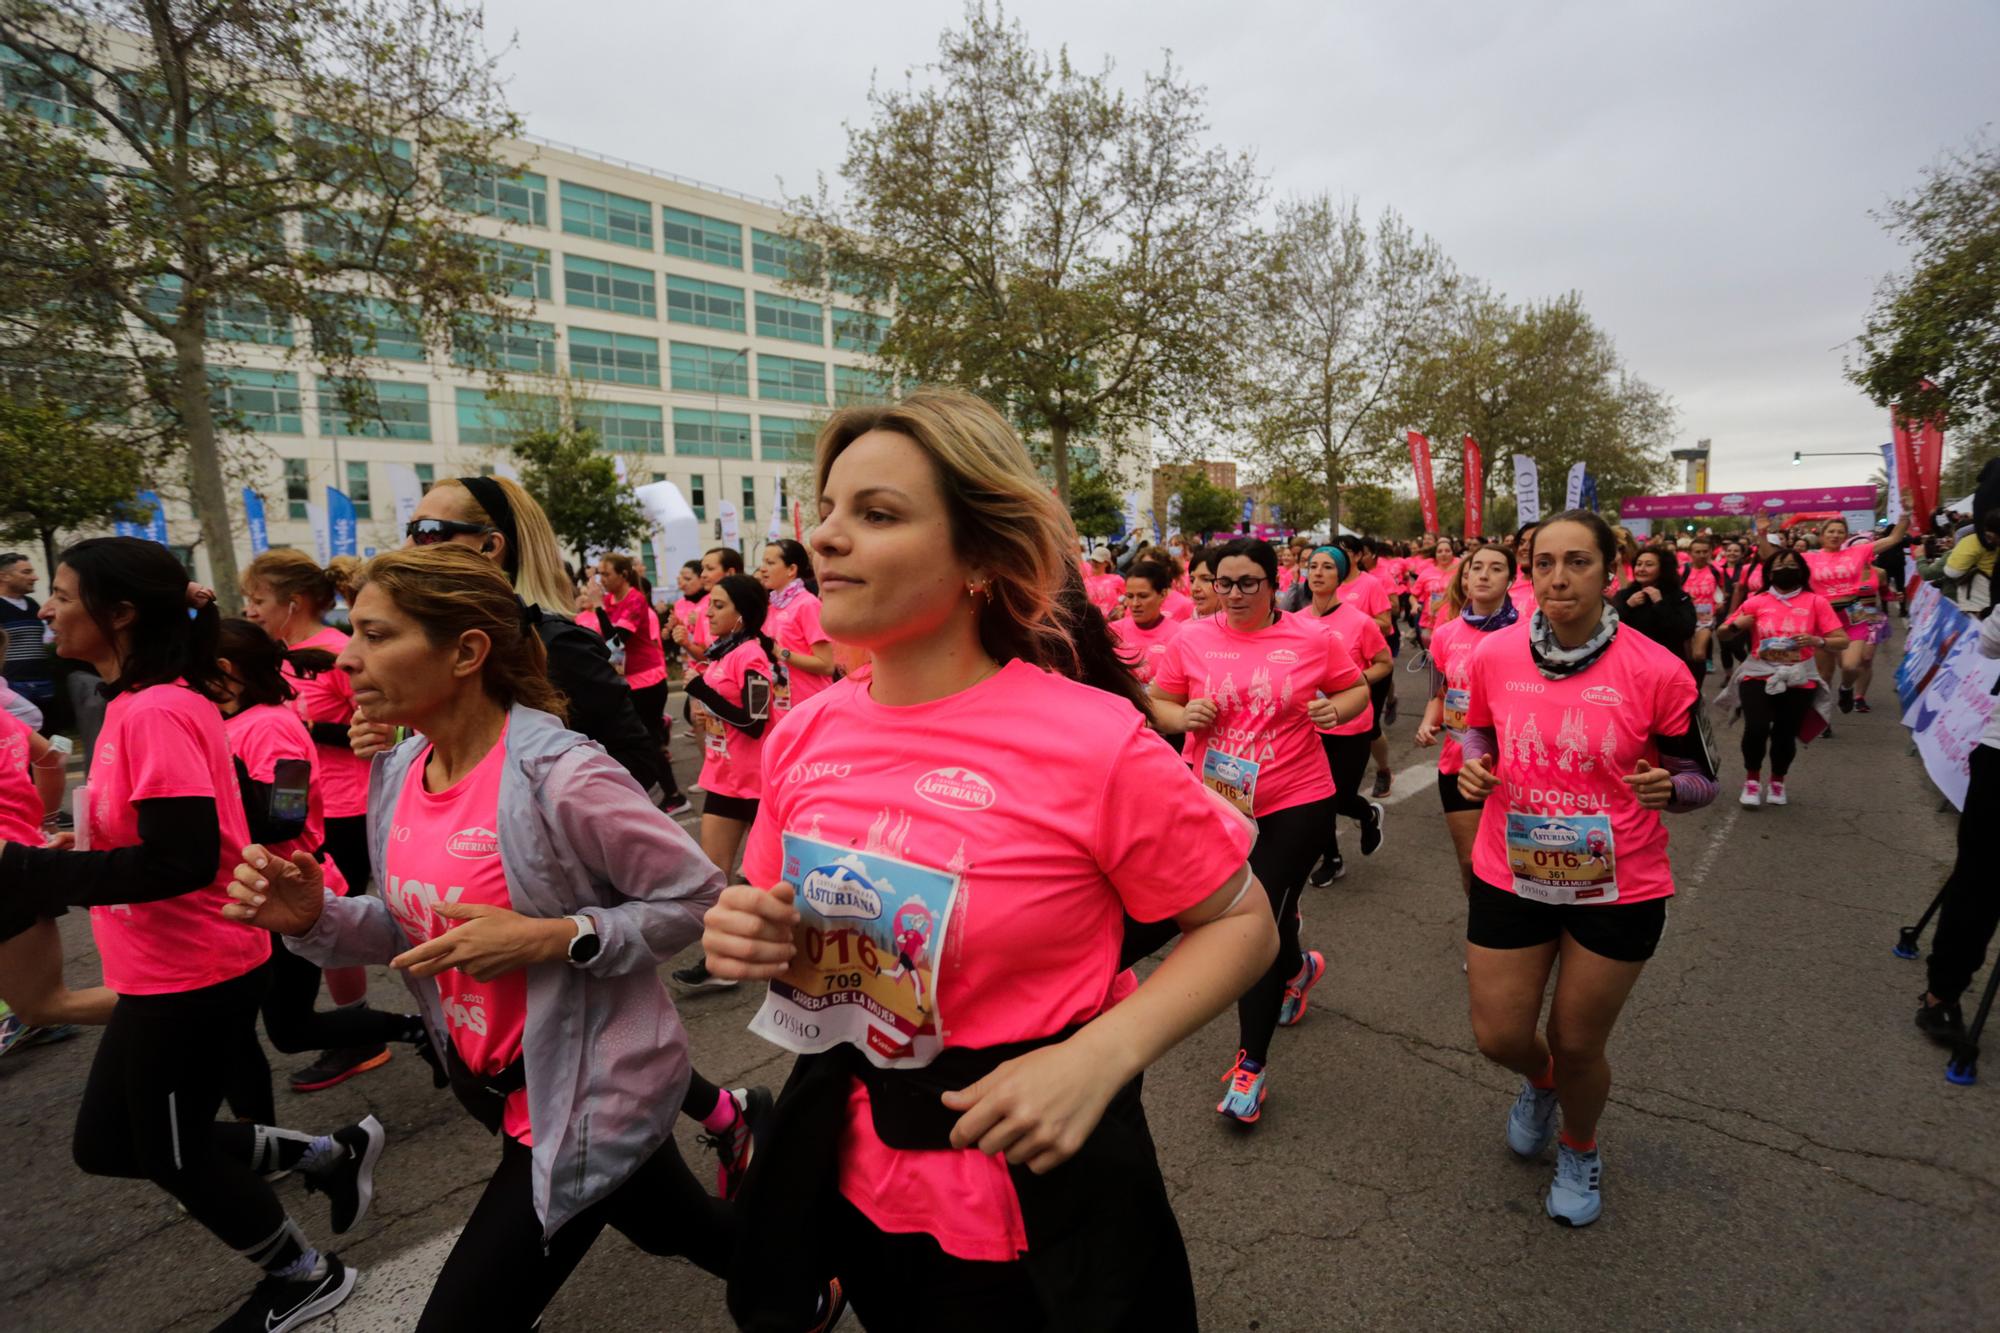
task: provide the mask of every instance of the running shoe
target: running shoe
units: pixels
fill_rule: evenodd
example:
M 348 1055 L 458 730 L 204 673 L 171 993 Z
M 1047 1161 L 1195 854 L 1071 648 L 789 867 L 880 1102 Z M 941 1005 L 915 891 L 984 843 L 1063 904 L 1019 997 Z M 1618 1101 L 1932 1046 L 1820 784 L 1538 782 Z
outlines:
M 1919 1009 L 1915 1019 L 1917 1028 L 1934 1041 L 1942 1045 L 1955 1047 L 1965 1036 L 1963 1017 L 1959 1004 L 1927 1004 L 1927 996 L 1921 996 Z
M 378 1043 L 372 1046 L 324 1051 L 318 1060 L 293 1074 L 290 1079 L 290 1086 L 295 1093 L 309 1093 L 333 1087 L 351 1078 L 387 1063 L 391 1057 L 385 1045 Z
M 29 1029 L 16 1014 L 10 1012 L 0 1015 L 0 1055 L 5 1055 L 17 1045 Z
M 1854 711 L 1855 702 L 1853 688 L 1846 686 L 1841 686 L 1838 692 L 1837 706 L 1842 713 L 1850 713 Z
M 1378 768 L 1375 778 L 1372 791 L 1372 797 L 1378 800 L 1391 792 L 1391 776 L 1387 770 Z
M 660 807 L 662 811 L 671 817 L 689 812 L 692 808 L 692 804 L 685 794 L 676 793 L 665 800 Z
M 1565 1226 L 1582 1227 L 1594 1222 L 1601 1213 L 1602 1201 L 1600 1192 L 1601 1158 L 1597 1149 L 1581 1151 L 1559 1142 L 1556 1173 L 1544 1205 L 1549 1217 Z
M 1360 839 L 1360 846 L 1363 856 L 1371 856 L 1382 845 L 1384 838 L 1385 807 L 1379 802 L 1370 801 L 1369 805 L 1372 813 L 1372 819 L 1363 823 Z
M 1398 699 L 1396 695 L 1392 694 L 1385 704 L 1384 711 L 1384 726 L 1394 726 L 1398 717 Z
M 1525 1078 L 1521 1090 L 1509 1113 L 1506 1131 L 1507 1146 L 1522 1159 L 1531 1159 L 1541 1156 L 1555 1137 L 1558 1103 L 1555 1089 L 1537 1089 Z
M 673 972 L 669 975 L 675 986 L 687 993 L 699 993 L 705 991 L 733 988 L 739 984 L 736 980 L 717 977 L 710 973 L 703 960 Z
M 1761 804 L 1761 789 L 1759 781 L 1755 779 L 1745 779 L 1739 799 L 1741 805 L 1754 808 Z
M 387 1140 L 384 1128 L 376 1117 L 369 1115 L 359 1122 L 335 1131 L 330 1137 L 346 1150 L 346 1154 L 321 1171 L 301 1171 L 307 1191 L 327 1194 L 329 1200 L 331 1228 L 337 1234 L 344 1234 L 365 1218 L 372 1202 L 374 1170 Z
M 1854 711 L 1861 714 L 1868 714 L 1872 713 L 1872 709 L 1865 697 L 1861 697 L 1857 696 L 1854 702 Z
M 829 1279 L 827 1288 L 820 1298 L 814 1321 L 807 1330 L 807 1333 L 830 1333 L 843 1319 L 847 1309 L 847 1302 L 841 1281 L 837 1277 Z
M 1785 780 L 1774 777 L 1770 783 L 1766 798 L 1766 802 L 1771 805 L 1782 806 L 1787 804 Z
M 1315 886 L 1324 887 L 1343 877 L 1345 873 L 1344 861 L 1337 850 L 1323 856 L 1308 876 L 1309 882 Z
M 1323 954 L 1315 949 L 1304 952 L 1301 970 L 1286 984 L 1278 1021 L 1280 1026 L 1294 1026 L 1302 1019 L 1307 1007 L 1309 992 L 1325 972 L 1325 962 Z
M 1223 1098 L 1216 1108 L 1218 1113 L 1241 1125 L 1254 1125 L 1261 1116 L 1261 1106 L 1266 1094 L 1267 1071 L 1259 1062 L 1248 1059 L 1246 1053 L 1240 1050 L 1234 1064 L 1221 1078 L 1228 1086 Z
M 75 1024 L 61 1024 L 49 1026 L 29 1027 L 24 1031 L 17 1045 L 23 1048 L 56 1044 L 75 1038 L 81 1034 L 82 1028 Z
M 697 1135 L 697 1143 L 715 1152 L 718 1158 L 717 1193 L 726 1200 L 734 1199 L 740 1189 L 754 1154 L 755 1140 L 774 1106 L 774 1096 L 768 1088 L 730 1089 L 728 1094 L 737 1109 L 737 1116 L 729 1127 L 717 1133 Z
M 215 1333 L 284 1333 L 340 1306 L 351 1293 L 359 1274 L 334 1254 L 323 1253 L 312 1275 L 296 1279 L 269 1276 L 260 1281 L 245 1304 L 216 1328 Z

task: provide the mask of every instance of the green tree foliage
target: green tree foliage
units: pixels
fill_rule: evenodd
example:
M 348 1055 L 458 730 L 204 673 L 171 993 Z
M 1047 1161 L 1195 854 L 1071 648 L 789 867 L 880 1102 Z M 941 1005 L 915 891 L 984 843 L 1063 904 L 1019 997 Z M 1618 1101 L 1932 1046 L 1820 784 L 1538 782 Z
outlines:
M 1169 62 L 1131 95 L 1114 88 L 1108 65 L 1094 73 L 1032 49 L 1021 25 L 977 3 L 941 39 L 939 60 L 903 85 L 873 88 L 870 119 L 852 128 L 841 172 L 846 203 L 836 208 L 827 187 L 793 202 L 795 241 L 824 261 L 828 280 L 806 275 L 802 285 L 830 282 L 893 314 L 876 360 L 904 382 L 964 385 L 1002 406 L 1034 440 L 1046 440 L 1050 470 L 1067 498 L 1070 441 L 1088 437 L 1108 457 L 1127 435 L 1146 426 L 1166 430 L 1212 409 L 1227 382 L 1225 357 L 1238 332 L 1236 293 L 1255 259 L 1249 224 L 1262 192 L 1250 159 L 1207 144 L 1202 94 Z
M 1263 483 L 1266 502 L 1277 507 L 1282 525 L 1298 532 L 1305 532 L 1316 528 L 1325 521 L 1327 514 L 1327 493 L 1318 478 L 1290 467 L 1280 467 L 1269 474 Z
M 1103 471 L 1072 466 L 1068 494 L 1068 508 L 1078 534 L 1088 538 L 1107 537 L 1121 529 L 1124 523 L 1122 500 Z
M 1395 458 L 1417 373 L 1441 348 L 1458 277 L 1435 242 L 1412 231 L 1393 210 L 1385 211 L 1371 232 L 1354 205 L 1321 195 L 1280 205 L 1276 237 L 1251 289 L 1251 314 L 1242 343 L 1240 394 L 1255 453 L 1274 468 L 1319 478 L 1323 489 L 1323 510 L 1341 520 L 1341 489 L 1351 481 L 1380 480 Z
M 1415 534 L 1404 532 L 1399 522 L 1399 496 L 1390 486 L 1372 482 L 1352 483 L 1344 489 L 1341 523 L 1355 532 L 1370 536 L 1399 537 Z
M 1227 536 L 1238 532 L 1242 514 L 1242 497 L 1239 492 L 1216 485 L 1200 468 L 1192 468 L 1185 473 L 1175 492 L 1179 499 L 1179 529 L 1204 540 L 1215 535 Z
M 510 278 L 449 211 L 478 179 L 506 171 L 492 157 L 499 139 L 518 130 L 479 42 L 480 12 L 441 0 L 291 0 L 287 3 L 171 4 L 163 0 L 13 0 L 0 8 L 0 71 L 9 91 L 0 121 L 0 193 L 10 201 L 10 244 L 0 248 L 0 308 L 32 313 L 0 325 L 0 358 L 35 371 L 47 349 L 85 350 L 151 399 L 148 428 L 160 422 L 181 450 L 219 594 L 233 609 L 238 588 L 226 488 L 228 442 L 255 425 L 226 389 L 232 369 L 246 361 L 306 357 L 356 395 L 348 410 L 363 410 L 355 366 L 372 354 L 384 309 L 431 347 L 477 345 L 494 320 L 506 318 Z
M 46 569 L 54 569 L 59 534 L 122 519 L 137 521 L 136 494 L 148 481 L 148 458 L 144 451 L 118 435 L 102 431 L 68 404 L 0 393 L 0 534 L 9 539 L 34 538 L 41 543 Z
M 591 430 L 536 430 L 510 441 L 509 448 L 519 462 L 522 484 L 543 506 L 559 539 L 582 565 L 593 551 L 634 548 L 651 534 L 651 522 L 610 455 L 600 451 Z

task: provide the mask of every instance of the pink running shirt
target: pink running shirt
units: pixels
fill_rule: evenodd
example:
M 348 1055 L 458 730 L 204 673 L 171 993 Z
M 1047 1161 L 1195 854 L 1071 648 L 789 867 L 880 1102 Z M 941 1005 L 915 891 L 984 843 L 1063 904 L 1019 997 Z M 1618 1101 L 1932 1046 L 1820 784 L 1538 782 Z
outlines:
M 1317 623 L 1323 631 L 1333 636 L 1359 672 L 1364 675 L 1376 656 L 1387 649 L 1387 641 L 1375 620 L 1347 602 L 1342 602 L 1324 616 L 1316 615 L 1310 603 L 1297 614 L 1302 618 Z M 1374 716 L 1372 695 L 1353 718 L 1322 734 L 1343 735 L 1361 734 L 1372 728 Z
M 1306 711 L 1317 693 L 1332 695 L 1361 681 L 1347 650 L 1311 618 L 1282 612 L 1276 622 L 1248 635 L 1230 629 L 1226 615 L 1191 624 L 1169 646 L 1151 683 L 1163 693 L 1185 699 L 1214 698 L 1219 712 L 1213 729 L 1188 732 L 1185 752 L 1198 774 L 1204 769 L 1204 750 L 1214 749 L 1220 757 L 1246 759 L 1258 767 L 1250 792 L 1254 817 L 1334 796 L 1334 788 L 1325 755 Z
M 223 720 L 231 751 L 254 782 L 272 783 L 277 763 L 282 760 L 303 760 L 310 765 L 306 826 L 302 836 L 267 848 L 278 856 L 288 858 L 296 851 L 318 852 L 325 844 L 324 798 L 319 771 L 318 746 L 314 744 L 301 719 L 289 708 L 270 704 L 248 707 Z M 348 886 L 336 862 L 329 856 L 319 860 L 326 886 L 338 896 L 345 896 Z
M 423 776 L 432 752 L 428 746 L 411 766 L 394 810 L 383 859 L 384 901 L 413 944 L 427 943 L 460 924 L 434 912 L 435 904 L 446 902 L 513 908 L 500 849 L 498 810 L 506 747 L 504 724 L 500 739 L 471 772 L 443 792 L 427 792 Z M 527 1009 L 526 971 L 520 968 L 484 983 L 455 968 L 434 976 L 453 1047 L 470 1072 L 491 1076 L 502 1072 L 521 1052 Z M 502 1131 L 528 1147 L 534 1142 L 525 1087 L 508 1095 L 503 1114 Z
M 1683 575 L 1683 589 L 1695 604 L 1697 626 L 1703 628 L 1712 626 L 1725 600 L 1726 586 L 1714 565 L 1697 569 L 1690 564 Z
M 1438 772 L 1448 776 L 1459 772 L 1464 762 L 1460 739 L 1466 727 L 1472 654 L 1488 636 L 1459 616 L 1450 618 L 1436 627 L 1431 638 L 1429 651 L 1432 662 L 1444 679 L 1445 689 L 1441 719 L 1443 734 L 1440 740 Z
M 1343 603 L 1354 605 L 1365 614 L 1371 617 L 1390 615 L 1390 604 L 1387 591 L 1381 581 L 1368 572 L 1359 572 L 1355 577 L 1341 585 L 1339 592 Z
M 765 630 L 776 646 L 797 655 L 812 656 L 817 643 L 832 642 L 822 625 L 822 601 L 802 587 L 788 606 L 771 614 L 773 623 L 766 623 Z M 817 675 L 787 667 L 788 684 L 774 694 L 774 714 L 795 707 L 821 692 L 833 683 L 832 675 Z
M 1833 603 L 1839 603 L 1858 597 L 1872 582 L 1874 552 L 1869 545 L 1861 544 L 1834 551 L 1810 550 L 1805 553 L 1805 560 L 1810 571 L 1813 592 Z
M 1164 594 L 1162 601 L 1162 613 L 1165 618 L 1179 622 L 1186 622 L 1193 616 L 1195 607 L 1191 597 L 1178 586 Z
M 752 737 L 722 721 L 695 701 L 692 710 L 698 733 L 702 736 L 704 756 L 699 782 L 706 792 L 756 800 L 762 796 L 762 749 L 765 739 Z M 754 637 L 733 648 L 703 674 L 703 681 L 729 703 L 742 706 L 747 675 L 754 670 L 768 681 L 774 677 L 773 665 Z
M 44 814 L 41 797 L 36 789 L 31 763 L 30 737 L 35 734 L 25 723 L 10 713 L 0 710 L 0 841 L 21 843 L 33 847 L 42 847 L 45 841 L 41 827 Z
M 1816 592 L 1802 590 L 1786 600 L 1771 592 L 1760 592 L 1748 598 L 1730 623 L 1749 622 L 1751 629 L 1751 661 L 1745 664 L 1744 674 L 1748 676 L 1771 675 L 1769 670 L 1758 671 L 1757 663 L 1763 661 L 1782 664 L 1811 658 L 1814 650 L 1773 645 L 1771 658 L 1764 657 L 1764 646 L 1768 639 L 1784 640 L 1800 635 L 1827 636 L 1844 627 L 1844 622 L 1825 597 Z M 1818 679 L 1815 672 L 1810 680 L 1795 688 L 1815 689 Z
M 1531 580 L 1527 575 L 1518 573 L 1515 580 L 1508 588 L 1508 597 L 1524 622 L 1538 609 L 1538 604 Z
M 1101 611 L 1108 620 L 1115 612 L 1123 596 L 1125 588 L 1125 578 L 1116 574 L 1101 574 L 1085 577 L 1086 598 Z
M 1412 594 L 1419 609 L 1419 625 L 1426 629 L 1434 628 L 1443 614 L 1450 584 L 1457 564 L 1441 568 L 1433 562 L 1425 565 L 1414 574 Z
M 614 627 L 624 631 L 625 663 L 625 683 L 632 691 L 647 688 L 666 679 L 667 674 L 658 616 L 639 587 L 631 586 L 624 597 L 614 602 L 607 602 L 603 609 Z M 595 616 L 590 616 L 585 623 L 594 629 Z
M 1547 821 L 1609 819 L 1608 861 L 1615 872 L 1616 893 L 1577 901 L 1637 903 L 1674 893 L 1667 853 L 1668 836 L 1659 812 L 1643 808 L 1622 779 L 1643 759 L 1657 769 L 1663 765 L 1654 737 L 1684 734 L 1696 696 L 1693 677 L 1679 657 L 1641 634 L 1622 628 L 1597 662 L 1560 681 L 1543 678 L 1531 659 L 1528 624 L 1521 622 L 1488 635 L 1471 657 L 1468 727 L 1494 727 L 1499 747 L 1494 766 L 1501 785 L 1485 803 L 1472 859 L 1477 877 L 1507 891 L 1519 891 L 1510 861 L 1509 814 Z M 1523 837 L 1522 853 L 1532 855 L 1535 846 Z
M 1124 914 L 1146 922 L 1165 920 L 1198 905 L 1244 863 L 1250 827 L 1203 788 L 1126 701 L 1016 661 L 972 688 L 930 703 L 894 708 L 876 703 L 865 684 L 850 678 L 796 709 L 766 743 L 768 788 L 744 851 L 744 879 L 768 887 L 780 874 L 784 832 L 883 853 L 962 876 L 937 971 L 943 1045 L 979 1047 L 1049 1036 L 1095 1017 L 1116 998 Z M 857 1080 L 851 1091 L 839 1175 L 841 1193 L 885 1232 L 931 1234 L 947 1253 L 970 1260 L 1013 1261 L 1028 1244 L 1005 1158 L 972 1150 L 896 1151 L 875 1137 L 866 1091 Z
M 320 778 L 324 786 L 325 814 L 331 819 L 366 814 L 369 760 L 357 758 L 347 744 L 323 744 L 318 743 Z M 283 670 L 298 692 L 292 707 L 309 723 L 334 723 L 345 729 L 354 717 L 355 706 L 352 682 L 344 671 L 335 666 L 311 678 L 300 677 L 289 664 Z M 293 649 L 323 649 L 337 657 L 349 641 L 349 636 L 331 625 L 295 645 Z
M 1129 615 L 1110 624 L 1111 634 L 1120 646 L 1121 654 L 1132 666 L 1142 683 L 1150 683 L 1157 666 L 1168 646 L 1185 626 L 1185 622 L 1173 619 L 1163 613 L 1152 626 L 1141 628 Z
M 238 784 L 220 712 L 212 701 L 177 682 L 117 694 L 107 704 L 91 767 L 88 844 L 95 851 L 139 845 L 137 801 L 177 797 L 213 798 L 220 825 L 221 852 L 215 877 L 207 886 L 156 902 L 91 907 L 92 931 L 102 960 L 105 984 L 121 995 L 188 992 L 240 977 L 270 958 L 270 933 L 227 920 L 220 910 L 232 900 L 225 891 L 249 839 Z

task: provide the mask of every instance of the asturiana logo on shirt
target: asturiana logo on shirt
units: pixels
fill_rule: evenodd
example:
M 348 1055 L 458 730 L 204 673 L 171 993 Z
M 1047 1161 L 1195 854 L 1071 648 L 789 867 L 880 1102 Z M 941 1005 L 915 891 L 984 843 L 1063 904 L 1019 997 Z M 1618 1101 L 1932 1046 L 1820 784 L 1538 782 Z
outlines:
M 1267 663 L 1279 665 L 1292 665 L 1297 663 L 1299 659 L 1295 651 L 1288 649 L 1278 649 L 1267 654 Z
M 927 801 L 943 807 L 964 810 L 985 810 L 994 804 L 996 793 L 992 784 L 982 776 L 966 769 L 952 767 L 933 770 L 916 779 L 914 786 L 916 794 Z
M 484 859 L 497 855 L 500 849 L 498 834 L 493 830 L 476 826 L 455 832 L 445 841 L 445 848 L 449 854 L 460 859 Z
M 1598 685 L 1585 689 L 1581 696 L 1585 701 L 1606 706 L 1621 706 L 1624 702 L 1622 695 L 1613 687 L 1606 685 Z

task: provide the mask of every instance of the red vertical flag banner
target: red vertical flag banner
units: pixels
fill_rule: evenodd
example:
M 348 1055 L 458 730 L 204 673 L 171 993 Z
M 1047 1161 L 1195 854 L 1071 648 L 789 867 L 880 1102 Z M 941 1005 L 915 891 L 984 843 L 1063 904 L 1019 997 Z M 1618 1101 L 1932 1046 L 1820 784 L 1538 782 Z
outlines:
M 1892 428 L 1897 467 L 1909 496 L 1909 504 L 1914 523 L 1927 525 L 1941 498 L 1939 493 L 1943 447 L 1943 431 L 1938 420 L 1913 423 L 1898 409 L 1892 409 Z
M 1439 526 L 1429 441 L 1424 435 L 1410 430 L 1408 437 L 1419 500 L 1421 505 L 1426 533 L 1437 534 Z
M 1468 542 L 1477 540 L 1482 530 L 1484 486 L 1483 459 L 1480 447 L 1472 436 L 1468 435 L 1464 437 L 1463 453 L 1464 463 L 1464 536 Z

